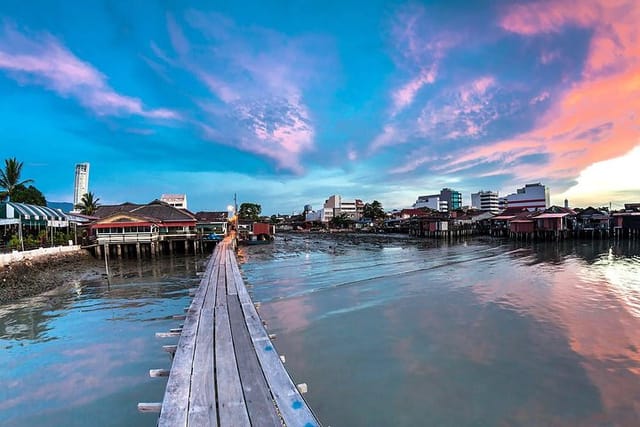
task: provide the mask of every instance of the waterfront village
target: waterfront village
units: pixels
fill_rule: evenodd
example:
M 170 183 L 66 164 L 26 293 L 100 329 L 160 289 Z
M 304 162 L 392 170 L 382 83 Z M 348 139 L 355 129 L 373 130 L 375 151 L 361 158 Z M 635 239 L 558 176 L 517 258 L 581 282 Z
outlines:
M 486 235 L 524 240 L 542 240 L 578 238 L 604 239 L 636 238 L 640 237 L 640 203 L 626 203 L 623 209 L 614 211 L 607 207 L 570 207 L 566 200 L 563 206 L 550 206 L 549 187 L 541 183 L 530 183 L 504 197 L 493 191 L 481 191 L 471 194 L 471 206 L 463 206 L 461 192 L 446 187 L 436 194 L 418 196 L 412 206 L 387 212 L 377 200 L 367 203 L 359 199 L 346 199 L 338 195 L 331 195 L 318 210 L 307 204 L 300 214 L 261 216 L 260 204 L 243 202 L 239 207 L 230 205 L 226 211 L 190 211 L 186 194 L 162 194 L 159 198 L 144 204 L 125 202 L 119 204 L 101 205 L 98 198 L 88 190 L 89 163 L 77 163 L 75 172 L 74 203 L 68 211 L 38 202 L 37 189 L 19 182 L 22 164 L 15 159 L 7 159 L 1 185 L 5 190 L 3 200 L 0 204 L 0 222 L 2 237 L 0 248 L 3 252 L 18 252 L 43 247 L 80 245 L 91 250 L 97 256 L 155 256 L 162 253 L 196 253 L 211 249 L 230 229 L 236 229 L 241 240 L 247 243 L 269 243 L 277 231 L 290 231 L 404 233 L 412 236 L 449 239 L 469 235 Z M 7 182 L 7 176 L 13 177 L 13 182 Z

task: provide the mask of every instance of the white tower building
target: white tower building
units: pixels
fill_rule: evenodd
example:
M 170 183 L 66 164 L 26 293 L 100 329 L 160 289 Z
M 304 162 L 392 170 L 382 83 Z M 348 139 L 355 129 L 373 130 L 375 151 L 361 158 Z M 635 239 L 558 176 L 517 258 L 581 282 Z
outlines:
M 81 203 L 82 197 L 84 194 L 88 193 L 89 185 L 89 175 L 90 163 L 78 163 L 75 167 L 74 195 L 73 202 L 75 211 L 75 206 Z

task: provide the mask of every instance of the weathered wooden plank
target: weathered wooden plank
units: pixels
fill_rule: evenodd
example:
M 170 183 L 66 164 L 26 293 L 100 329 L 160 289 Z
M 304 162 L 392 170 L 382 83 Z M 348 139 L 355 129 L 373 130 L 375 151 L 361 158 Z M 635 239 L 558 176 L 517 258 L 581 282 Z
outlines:
M 252 426 L 281 426 L 282 424 L 276 410 L 271 393 L 265 379 L 254 349 L 252 341 L 247 329 L 238 297 L 234 295 L 228 297 L 228 307 L 234 346 L 237 363 L 246 404 Z
M 246 324 L 262 369 L 281 416 L 287 426 L 320 426 L 319 422 L 296 387 L 283 365 L 258 315 L 254 305 L 250 298 L 240 274 L 235 257 L 231 257 L 231 262 L 234 272 L 234 283 L 237 289 Z
M 215 316 L 215 352 L 216 378 L 218 405 L 219 418 L 221 426 L 250 426 L 249 418 L 245 404 L 234 351 L 228 314 L 226 305 L 217 305 Z
M 170 373 L 170 370 L 164 369 L 150 369 L 149 372 L 149 376 L 153 378 L 158 377 L 168 377 Z
M 175 427 L 187 425 L 187 414 L 189 402 L 189 394 L 192 366 L 195 348 L 195 343 L 201 308 L 208 289 L 207 284 L 214 267 L 214 254 L 208 264 L 195 296 L 187 313 L 184 327 L 177 346 L 165 392 L 158 424 L 161 427 Z
M 181 332 L 156 332 L 155 335 L 156 338 L 172 338 L 179 337 L 181 336 Z
M 216 284 L 217 291 L 215 304 L 216 306 L 216 311 L 219 307 L 223 307 L 226 311 L 227 297 L 226 288 L 227 284 L 226 277 L 226 272 L 224 264 L 220 264 Z M 225 263 L 228 258 L 228 254 L 227 245 L 224 241 L 220 246 L 221 254 L 221 263 Z
M 217 247 L 214 268 L 209 278 L 208 289 L 201 313 L 193 365 L 190 390 L 188 417 L 188 426 L 217 426 L 216 390 L 214 371 L 214 346 L 213 342 L 214 330 L 214 309 L 216 298 L 216 282 L 220 268 L 221 253 Z
M 188 415 L 188 426 L 217 426 L 216 392 L 214 370 L 214 353 L 213 334 L 214 312 L 214 308 L 203 308 L 200 320 L 200 329 L 209 329 L 206 331 L 200 330 L 196 341 L 196 346 L 193 364 L 193 370 L 191 381 Z
M 177 348 L 177 345 L 166 345 L 162 346 L 163 351 L 165 351 L 173 355 L 175 352 Z
M 232 261 L 230 261 L 225 264 L 226 276 L 229 282 L 230 280 L 234 280 L 234 276 L 232 264 Z M 232 286 L 228 284 L 227 287 L 227 294 L 230 295 L 237 295 L 237 289 L 235 285 Z M 229 259 L 235 256 L 232 252 L 230 248 L 227 251 Z
M 150 412 L 156 412 L 156 413 L 161 411 L 162 405 L 160 402 L 154 402 L 152 403 L 138 403 L 137 407 L 139 412 L 145 413 Z

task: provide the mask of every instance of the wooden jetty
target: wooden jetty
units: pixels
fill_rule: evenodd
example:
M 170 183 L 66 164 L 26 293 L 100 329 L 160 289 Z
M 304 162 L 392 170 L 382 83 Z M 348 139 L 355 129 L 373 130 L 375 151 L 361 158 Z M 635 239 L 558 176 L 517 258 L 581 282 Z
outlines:
M 234 251 L 235 240 L 228 236 L 215 249 L 184 320 L 177 346 L 165 346 L 164 350 L 174 355 L 170 371 L 150 370 L 152 376 L 168 376 L 163 403 L 139 403 L 139 411 L 160 412 L 158 425 L 167 427 L 188 426 L 220 426 L 224 427 L 257 426 L 320 426 L 319 422 L 300 393 L 306 390 L 306 384 L 295 385 L 283 365 L 283 358 L 278 355 L 250 297 L 241 276 Z M 171 336 L 175 331 L 162 336 Z

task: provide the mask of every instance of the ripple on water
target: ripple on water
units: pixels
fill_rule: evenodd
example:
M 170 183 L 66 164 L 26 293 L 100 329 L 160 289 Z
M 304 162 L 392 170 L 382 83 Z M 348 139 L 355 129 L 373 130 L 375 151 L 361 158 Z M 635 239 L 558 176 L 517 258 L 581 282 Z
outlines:
M 326 249 L 332 244 L 319 240 L 295 252 L 297 256 L 246 252 L 243 271 L 271 331 L 278 334 L 278 351 L 287 354 L 291 372 L 313 384 L 314 393 L 308 399 L 326 425 L 526 425 L 637 426 L 640 417 L 635 396 L 640 396 L 640 341 L 638 248 L 614 247 L 610 255 L 608 246 L 589 242 L 564 242 L 532 245 L 471 241 L 465 246 L 426 241 L 416 246 L 403 242 L 388 250 L 349 243 L 334 253 Z M 346 408 L 344 401 L 358 402 Z

